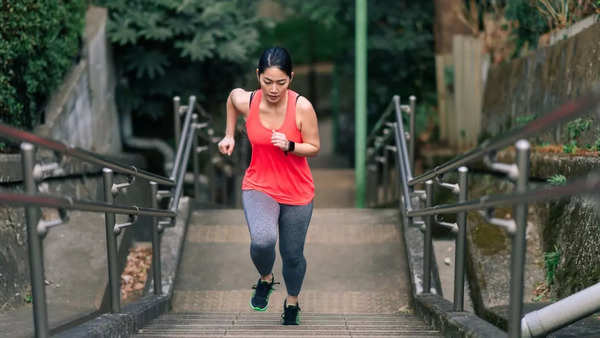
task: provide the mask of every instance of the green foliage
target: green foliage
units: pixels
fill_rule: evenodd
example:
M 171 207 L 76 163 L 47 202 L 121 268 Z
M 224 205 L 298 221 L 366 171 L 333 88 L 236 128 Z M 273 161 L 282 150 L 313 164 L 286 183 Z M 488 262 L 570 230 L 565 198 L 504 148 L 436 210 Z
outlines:
M 583 132 L 587 131 L 591 127 L 592 121 L 588 119 L 577 118 L 577 119 L 570 121 L 567 125 L 567 131 L 569 140 L 574 140 L 578 138 Z
M 516 118 L 516 122 L 517 126 L 522 126 L 536 119 L 538 115 L 534 114 L 529 114 L 527 115 L 519 116 Z
M 566 178 L 565 176 L 560 174 L 555 174 L 557 175 L 554 175 L 547 180 L 548 183 L 555 186 L 562 185 L 564 185 L 566 182 Z
M 394 94 L 399 94 L 405 103 L 410 95 L 416 95 L 419 103 L 429 104 L 432 98 L 435 103 L 435 70 L 433 36 L 434 3 L 430 1 L 406 1 L 372 0 L 367 2 L 368 8 L 368 38 L 368 109 L 370 122 L 375 122 Z M 290 0 L 285 3 L 295 9 L 299 15 L 306 16 L 314 22 L 322 23 L 326 27 L 334 27 L 337 34 L 337 43 L 327 47 L 331 50 L 330 54 L 335 56 L 334 60 L 342 78 L 353 78 L 354 70 L 354 47 L 355 11 L 354 0 L 330 0 L 326 1 L 308 0 Z
M 592 148 L 592 150 L 599 151 L 600 151 L 600 138 L 597 138 Z
M 505 17 L 510 21 L 515 21 L 519 24 L 511 31 L 516 43 L 516 47 L 513 56 L 517 56 L 525 46 L 537 47 L 539 36 L 548 31 L 549 27 L 548 22 L 535 6 L 535 1 L 525 0 L 506 0 Z
M 120 110 L 156 119 L 171 111 L 171 100 L 174 95 L 182 96 L 197 95 L 200 103 L 211 97 L 221 105 L 236 81 L 251 68 L 245 66 L 249 57 L 258 45 L 258 38 L 255 2 L 240 0 L 133 0 L 129 1 L 115 0 L 97 0 L 110 11 L 108 30 L 109 38 L 115 46 L 115 56 L 120 78 L 117 99 Z
M 335 60 L 339 51 L 345 47 L 345 41 L 351 38 L 348 31 L 341 26 L 337 25 L 329 25 L 325 23 L 313 20 L 307 16 L 295 15 L 287 19 L 270 25 L 262 25 L 260 31 L 260 42 L 261 46 L 259 52 L 274 45 L 285 46 L 292 56 L 294 64 L 308 64 L 312 62 L 329 61 Z
M 560 261 L 560 253 L 559 248 L 555 246 L 553 251 L 548 252 L 544 253 L 544 260 L 546 272 L 546 285 L 552 285 L 554 280 L 554 276 L 558 265 Z
M 574 140 L 572 140 L 563 145 L 563 152 L 567 154 L 574 154 L 577 149 L 577 142 Z
M 76 59 L 80 48 L 80 39 L 84 23 L 87 1 L 81 0 L 49 1 L 33 0 L 21 0 L 17 1 L 0 1 L 0 119 L 5 123 L 24 128 L 32 128 L 41 121 L 43 109 L 49 95 L 59 84 Z

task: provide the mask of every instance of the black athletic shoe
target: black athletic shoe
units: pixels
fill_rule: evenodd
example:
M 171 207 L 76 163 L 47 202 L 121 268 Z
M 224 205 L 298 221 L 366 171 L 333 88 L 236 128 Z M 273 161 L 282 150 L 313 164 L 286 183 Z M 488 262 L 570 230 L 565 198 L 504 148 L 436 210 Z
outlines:
M 257 284 L 252 287 L 255 291 L 253 293 L 250 303 L 251 309 L 258 311 L 266 311 L 270 294 L 274 291 L 273 285 L 280 283 L 274 281 L 274 277 L 271 282 L 262 281 L 259 277 Z
M 300 309 L 298 304 L 294 305 L 287 305 L 287 301 L 288 300 L 284 301 L 284 311 L 282 315 L 282 324 L 285 325 L 299 325 L 300 323 L 300 315 L 301 309 Z

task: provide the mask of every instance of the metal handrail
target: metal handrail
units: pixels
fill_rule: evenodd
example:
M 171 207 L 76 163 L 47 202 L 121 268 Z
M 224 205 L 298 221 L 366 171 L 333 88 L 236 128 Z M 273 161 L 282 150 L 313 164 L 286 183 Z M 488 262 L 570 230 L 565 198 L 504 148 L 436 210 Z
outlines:
M 422 183 L 435 177 L 442 175 L 483 157 L 487 154 L 508 147 L 520 139 L 525 139 L 535 135 L 544 130 L 567 120 L 569 120 L 584 114 L 592 108 L 597 107 L 600 102 L 600 86 L 593 89 L 585 95 L 577 99 L 568 102 L 540 118 L 534 120 L 522 127 L 508 132 L 508 133 L 484 142 L 476 148 L 445 163 L 436 167 L 429 171 L 410 180 L 408 184 L 412 186 L 419 183 Z
M 508 336 L 513 337 L 540 335 L 549 333 L 600 309 L 598 302 L 588 301 L 585 306 L 564 315 L 556 315 L 556 310 L 560 305 L 556 303 L 523 318 L 523 292 L 526 245 L 527 208 L 529 203 L 552 200 L 567 196 L 590 193 L 597 194 L 600 188 L 600 170 L 594 171 L 585 176 L 573 179 L 567 185 L 528 189 L 530 144 L 525 139 L 556 125 L 584 114 L 592 108 L 598 108 L 600 101 L 600 85 L 579 98 L 571 101 L 520 128 L 511 131 L 503 135 L 484 142 L 479 146 L 415 178 L 411 178 L 411 170 L 414 166 L 414 143 L 407 150 L 406 139 L 413 140 L 415 135 L 412 123 L 410 133 L 404 133 L 402 112 L 406 106 L 401 105 L 398 96 L 393 97 L 396 108 L 396 120 L 388 125 L 394 126 L 395 146 L 387 145 L 390 138 L 380 134 L 381 127 L 370 136 L 377 143 L 370 148 L 366 161 L 375 167 L 370 172 L 380 175 L 377 165 L 383 165 L 383 179 L 389 179 L 389 161 L 385 150 L 392 149 L 396 152 L 395 165 L 400 179 L 395 188 L 399 189 L 400 205 L 404 223 L 409 227 L 419 225 L 424 234 L 423 270 L 421 278 L 423 293 L 431 291 L 432 251 L 431 228 L 437 224 L 444 225 L 434 216 L 452 213 L 457 214 L 457 224 L 450 224 L 456 231 L 454 298 L 454 311 L 464 311 L 464 278 L 465 274 L 467 211 L 479 210 L 490 224 L 502 227 L 511 235 L 511 273 Z M 468 200 L 468 168 L 464 166 L 482 158 L 491 170 L 503 173 L 516 183 L 514 193 L 488 196 Z M 433 205 L 434 184 L 451 190 L 458 195 L 458 203 Z M 516 164 L 495 163 L 495 152 L 514 143 L 516 150 Z M 513 219 L 498 219 L 492 217 L 494 207 L 501 205 L 514 205 Z M 458 170 L 459 184 L 450 184 L 441 180 L 442 174 Z M 579 294 L 573 294 L 565 303 L 571 304 L 585 297 Z M 599 284 L 580 292 L 589 294 L 600 289 Z M 412 191 L 417 183 L 425 183 L 425 191 Z M 411 97 L 410 111 L 414 112 L 414 98 Z M 387 110 L 380 121 L 390 117 Z M 388 189 L 389 183 L 382 181 L 383 188 Z M 378 193 L 375 200 L 381 200 Z M 376 124 L 379 128 L 384 122 Z M 416 220 L 419 216 L 425 220 Z
M 19 142 L 25 142 L 39 146 L 83 161 L 114 170 L 117 172 L 129 175 L 134 177 L 156 182 L 163 185 L 170 186 L 176 185 L 174 180 L 139 169 L 131 165 L 125 165 L 108 159 L 101 155 L 76 147 L 67 145 L 62 142 L 43 137 L 0 123 L 0 136 Z
M 132 206 L 119 205 L 80 199 L 73 199 L 66 197 L 62 197 L 46 194 L 32 194 L 14 193 L 0 192 L 0 205 L 19 207 L 35 206 L 46 208 L 74 210 L 81 211 L 103 213 L 108 212 L 118 214 L 141 216 L 164 217 L 175 217 L 176 213 L 169 210 Z
M 177 153 L 170 177 L 171 180 L 174 180 L 176 174 L 179 173 L 179 169 L 181 162 L 183 158 L 186 142 L 179 142 L 177 146 Z M 192 113 L 195 105 L 196 100 L 196 96 L 191 96 L 190 99 L 185 117 L 183 130 L 182 134 L 187 135 L 189 131 L 192 117 Z M 178 112 L 175 113 L 178 114 Z
M 21 142 L 22 165 L 25 193 L 0 193 L 0 204 L 17 207 L 25 207 L 32 295 L 34 327 L 36 337 L 48 337 L 49 333 L 44 281 L 43 252 L 43 241 L 48 230 L 53 227 L 64 223 L 68 220 L 67 210 L 78 210 L 86 212 L 104 212 L 105 217 L 109 287 L 109 305 L 112 313 L 120 312 L 120 277 L 117 261 L 117 237 L 123 228 L 135 225 L 138 216 L 144 215 L 152 218 L 152 265 L 155 296 L 162 294 L 160 254 L 160 239 L 165 226 L 174 225 L 177 207 L 183 191 L 183 182 L 192 147 L 197 147 L 196 131 L 207 124 L 197 123 L 197 115 L 193 113 L 195 106 L 195 97 L 191 96 L 187 107 L 183 133 L 177 134 L 178 150 L 171 177 L 167 178 L 109 160 L 101 155 L 75 147 L 68 146 L 61 142 L 45 138 L 0 123 L 0 136 Z M 68 156 L 103 167 L 104 193 L 104 202 L 76 199 L 68 197 L 45 194 L 39 194 L 37 185 L 43 176 L 39 173 L 51 168 L 55 169 L 62 164 L 54 164 L 50 166 L 35 165 L 34 145 Z M 114 197 L 124 192 L 133 182 L 135 177 L 149 181 L 151 193 L 151 207 L 114 204 Z M 59 219 L 50 221 L 40 220 L 39 207 L 59 209 Z M 113 170 L 128 175 L 130 179 L 125 183 L 113 184 Z M 158 199 L 166 196 L 171 196 L 168 209 L 158 208 Z M 123 214 L 131 216 L 128 222 L 116 224 L 115 214 Z M 171 188 L 170 192 L 158 191 L 158 184 Z M 175 109 L 179 111 L 179 100 L 176 100 Z M 159 221 L 159 218 L 167 218 L 171 221 Z M 198 150 L 194 149 L 195 161 Z
M 596 194 L 600 193 L 600 170 L 597 170 L 585 176 L 576 178 L 567 184 L 560 186 L 544 187 L 521 193 L 514 193 L 480 197 L 469 201 L 450 204 L 443 204 L 406 212 L 409 217 L 420 217 L 441 214 L 448 214 L 493 208 L 499 206 L 508 206 L 515 205 L 527 202 L 529 203 L 542 202 L 575 195 L 584 194 Z
M 378 120 L 370 133 L 367 138 L 367 144 L 371 143 L 375 138 L 380 129 L 390 117 L 393 117 L 394 107 L 394 101 L 390 102 L 382 115 Z

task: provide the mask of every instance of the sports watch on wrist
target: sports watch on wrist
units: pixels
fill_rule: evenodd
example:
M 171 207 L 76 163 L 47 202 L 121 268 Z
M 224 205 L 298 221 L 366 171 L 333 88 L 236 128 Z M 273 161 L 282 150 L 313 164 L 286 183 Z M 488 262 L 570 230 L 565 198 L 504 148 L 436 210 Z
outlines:
M 288 151 L 289 152 L 293 152 L 295 149 L 295 142 L 291 141 L 288 141 L 288 149 L 284 152 L 286 156 L 287 156 Z

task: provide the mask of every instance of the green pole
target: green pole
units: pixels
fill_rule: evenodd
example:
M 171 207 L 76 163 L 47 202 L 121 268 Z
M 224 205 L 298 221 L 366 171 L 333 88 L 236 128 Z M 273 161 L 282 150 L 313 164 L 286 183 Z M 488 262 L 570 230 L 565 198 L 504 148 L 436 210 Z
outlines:
M 334 146 L 334 153 L 337 153 L 339 149 L 339 127 L 340 103 L 340 99 L 339 95 L 340 91 L 339 74 L 338 66 L 335 64 L 334 69 L 332 76 L 332 109 L 333 121 L 332 135 L 333 139 L 332 142 Z
M 367 122 L 366 117 L 367 100 L 366 102 L 367 82 L 367 44 L 367 0 L 356 0 L 355 47 L 355 53 L 356 57 L 355 64 L 355 128 L 356 132 L 355 139 L 355 174 L 356 196 L 356 207 L 361 208 L 365 207 L 366 164 L 366 126 Z

